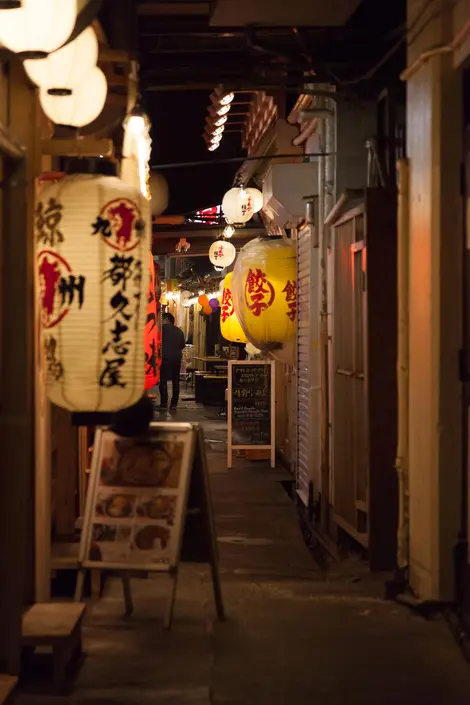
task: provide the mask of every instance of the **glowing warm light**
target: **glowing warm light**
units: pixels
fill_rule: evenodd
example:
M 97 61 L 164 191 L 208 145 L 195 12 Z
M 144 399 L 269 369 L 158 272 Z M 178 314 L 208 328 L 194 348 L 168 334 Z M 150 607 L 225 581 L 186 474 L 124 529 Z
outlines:
M 240 324 L 235 308 L 232 293 L 232 285 L 233 273 L 229 273 L 223 280 L 223 289 L 221 306 L 220 327 L 221 333 L 224 338 L 230 342 L 243 343 L 249 343 Z
M 233 101 L 234 97 L 234 93 L 233 92 L 229 92 L 231 93 L 228 93 L 219 100 L 220 104 L 224 106 L 228 105 Z
M 227 225 L 224 229 L 223 233 L 224 237 L 229 238 L 230 238 L 234 235 L 235 231 L 235 228 L 231 225 Z
M 214 123 L 214 127 L 219 127 L 225 124 L 228 118 L 227 115 L 224 115 L 217 119 Z
M 90 27 L 82 32 L 76 39 L 42 59 L 25 60 L 24 66 L 29 78 L 38 86 L 47 90 L 66 91 L 72 93 L 74 89 L 96 65 L 98 58 L 98 41 L 94 30 Z
M 222 208 L 226 219 L 232 223 L 245 223 L 250 220 L 254 213 L 253 204 L 253 200 L 248 192 L 242 188 L 237 187 L 229 190 L 224 196 L 222 203 Z
M 208 150 L 211 151 L 215 151 L 220 145 L 220 141 L 216 141 L 218 142 L 211 143 L 208 147 Z
M 107 95 L 107 83 L 104 73 L 96 66 L 92 71 L 87 74 L 71 95 L 51 96 L 45 88 L 40 88 L 40 102 L 45 114 L 56 124 L 77 127 L 83 127 L 93 122 L 101 113 L 105 104 Z
M 223 269 L 231 265 L 235 259 L 236 255 L 236 250 L 232 243 L 221 240 L 219 240 L 211 244 L 209 251 L 209 259 L 214 266 L 222 267 Z
M 245 188 L 245 193 L 252 197 L 253 205 L 253 212 L 256 213 L 262 209 L 263 205 L 263 194 L 258 189 L 254 188 Z
M 223 125 L 219 127 L 215 129 L 214 129 L 212 133 L 214 137 L 221 136 L 223 133 L 225 129 L 225 126 Z
M 16 9 L 0 10 L 0 43 L 13 52 L 34 58 L 44 57 L 57 49 L 65 43 L 72 33 L 77 18 L 77 0 L 22 0 L 22 6 Z
M 220 107 L 216 108 L 215 113 L 220 116 L 225 116 L 229 112 L 231 107 L 230 104 L 226 104 L 228 105 L 221 105 Z

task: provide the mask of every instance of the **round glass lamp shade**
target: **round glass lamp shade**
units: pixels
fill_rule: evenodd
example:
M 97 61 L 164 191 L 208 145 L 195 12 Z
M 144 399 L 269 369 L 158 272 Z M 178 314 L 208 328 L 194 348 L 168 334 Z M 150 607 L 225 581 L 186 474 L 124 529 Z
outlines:
M 229 266 L 234 262 L 236 255 L 236 248 L 229 242 L 219 240 L 212 244 L 209 251 L 209 259 L 214 266 L 225 268 Z
M 252 198 L 253 206 L 253 212 L 256 213 L 262 209 L 263 205 L 263 195 L 258 189 L 254 188 L 247 188 L 246 193 Z
M 49 91 L 67 91 L 71 94 L 76 86 L 80 85 L 82 80 L 96 65 L 98 58 L 98 41 L 94 30 L 89 26 L 74 40 L 45 58 L 25 61 L 24 66 L 29 77 L 36 85 Z
M 43 189 L 36 207 L 34 227 L 38 281 L 37 295 L 42 319 L 42 340 L 46 377 L 46 388 L 49 399 L 58 406 L 73 411 L 114 411 L 134 405 L 144 393 L 146 365 L 144 347 L 149 285 L 149 229 L 142 218 L 143 200 L 138 190 L 111 176 L 73 174 Z
M 244 223 L 249 221 L 255 212 L 253 200 L 248 191 L 242 188 L 237 187 L 229 190 L 225 195 L 222 202 L 222 210 L 228 222 L 233 223 Z
M 54 51 L 64 44 L 71 35 L 75 25 L 77 14 L 77 0 L 22 0 L 22 5 L 19 9 L 0 10 L 0 43 L 14 53 L 22 54 L 26 57 L 44 56 Z
M 76 127 L 83 127 L 93 122 L 101 113 L 105 104 L 107 95 L 107 83 L 104 73 L 96 66 L 83 77 L 79 85 L 75 86 L 72 95 L 49 95 L 47 88 L 40 88 L 40 102 L 46 116 L 55 124 Z

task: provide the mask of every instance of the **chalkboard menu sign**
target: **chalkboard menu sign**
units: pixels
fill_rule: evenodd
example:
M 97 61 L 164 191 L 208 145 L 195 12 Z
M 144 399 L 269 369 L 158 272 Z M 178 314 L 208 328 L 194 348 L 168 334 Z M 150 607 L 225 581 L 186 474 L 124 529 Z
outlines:
M 274 455 L 274 367 L 272 362 L 256 361 L 230 361 L 228 373 L 229 378 L 228 393 L 228 466 L 231 467 L 232 459 L 232 449 L 271 449 L 273 459 Z

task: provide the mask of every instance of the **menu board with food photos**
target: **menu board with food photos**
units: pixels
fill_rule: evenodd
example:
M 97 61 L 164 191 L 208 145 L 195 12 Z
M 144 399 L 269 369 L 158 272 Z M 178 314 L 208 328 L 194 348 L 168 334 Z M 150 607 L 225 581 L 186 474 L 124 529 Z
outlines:
M 248 449 L 270 450 L 272 468 L 274 467 L 275 457 L 274 366 L 273 361 L 252 360 L 244 361 L 229 361 L 228 366 L 228 468 L 232 467 L 232 451 Z
M 148 435 L 141 438 L 123 438 L 107 430 L 99 430 L 96 434 L 91 476 L 81 542 L 80 561 L 83 567 L 124 570 L 167 571 L 178 565 L 185 516 L 190 474 L 194 455 L 194 434 L 191 424 L 151 424 Z

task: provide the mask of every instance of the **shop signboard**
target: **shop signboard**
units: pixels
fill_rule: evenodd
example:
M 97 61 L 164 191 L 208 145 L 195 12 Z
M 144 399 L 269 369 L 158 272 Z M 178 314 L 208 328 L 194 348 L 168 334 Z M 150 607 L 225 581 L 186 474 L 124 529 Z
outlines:
M 247 361 L 240 361 L 230 360 L 228 364 L 228 468 L 232 467 L 233 450 L 269 450 L 271 454 L 271 467 L 275 466 L 275 408 L 274 363 L 270 361 L 253 360 Z
M 83 588 L 83 572 L 88 569 L 97 569 L 121 571 L 124 577 L 132 571 L 168 573 L 173 579 L 166 624 L 170 624 L 176 586 L 176 576 L 180 559 L 211 563 L 216 602 L 221 604 L 218 580 L 216 543 L 205 457 L 203 435 L 199 428 L 187 423 L 152 423 L 147 435 L 140 438 L 124 438 L 104 429 L 98 430 L 95 437 L 90 481 L 80 548 L 80 573 L 76 597 L 80 599 Z M 200 521 L 192 534 L 190 547 L 185 546 L 186 525 L 190 512 L 200 515 Z M 131 612 L 132 608 L 129 598 L 125 611 Z

